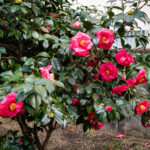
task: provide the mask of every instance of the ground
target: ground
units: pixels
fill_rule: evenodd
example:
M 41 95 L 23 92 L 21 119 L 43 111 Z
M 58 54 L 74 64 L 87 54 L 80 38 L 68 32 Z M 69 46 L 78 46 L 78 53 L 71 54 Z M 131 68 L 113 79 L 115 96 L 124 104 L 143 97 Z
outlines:
M 121 139 L 117 139 L 116 137 L 119 133 L 109 131 L 99 130 L 101 131 L 96 131 L 92 130 L 87 132 L 88 133 L 83 133 L 82 128 L 81 126 L 68 125 L 68 127 L 63 130 L 61 129 L 57 129 L 57 130 L 53 132 L 52 136 L 48 143 L 47 150 L 150 150 L 150 139 L 146 139 L 133 136 L 125 135 L 125 138 Z M 0 119 L 3 123 L 0 128 L 0 135 L 2 135 L 6 134 L 9 129 L 19 129 L 15 121 L 11 121 L 10 119 L 4 119 L 0 118 Z M 41 138 L 45 135 L 41 134 Z M 22 132 L 18 133 L 21 134 L 21 133 Z

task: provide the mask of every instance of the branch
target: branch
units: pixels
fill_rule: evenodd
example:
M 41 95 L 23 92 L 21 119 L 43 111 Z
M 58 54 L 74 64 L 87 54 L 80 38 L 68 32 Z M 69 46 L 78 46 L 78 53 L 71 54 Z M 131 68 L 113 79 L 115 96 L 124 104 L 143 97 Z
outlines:
M 54 128 L 53 127 L 49 127 L 49 129 L 46 135 L 46 137 L 42 145 L 43 149 L 44 150 L 50 137 L 52 132 L 53 132 Z
M 137 9 L 138 10 L 142 9 L 147 3 L 146 1 L 142 6 Z
M 8 49 L 10 50 L 8 51 L 14 52 L 12 53 L 16 54 L 18 53 L 14 50 L 12 49 L 16 49 L 16 47 L 12 45 L 8 44 L 0 43 L 0 46 L 4 47 Z
M 37 132 L 37 125 L 34 125 L 34 132 L 33 130 L 35 140 L 37 145 L 38 149 L 42 150 L 42 146 L 39 139 Z

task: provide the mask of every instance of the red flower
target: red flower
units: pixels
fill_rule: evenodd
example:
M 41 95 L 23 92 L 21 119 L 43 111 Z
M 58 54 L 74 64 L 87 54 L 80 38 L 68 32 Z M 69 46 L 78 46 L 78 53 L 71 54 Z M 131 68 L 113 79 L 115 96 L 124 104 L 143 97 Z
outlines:
M 45 26 L 45 27 L 48 31 L 50 28 L 50 26 Z
M 97 74 L 94 74 L 94 79 L 97 80 L 99 79 L 99 73 L 95 73 Z
M 105 109 L 107 112 L 111 111 L 112 107 L 111 109 L 111 106 L 106 106 Z
M 23 101 L 17 102 L 16 101 L 16 97 L 17 93 L 9 93 L 0 103 L 0 116 L 5 117 L 16 117 L 16 115 L 22 111 L 23 107 Z
M 110 49 L 114 41 L 114 39 L 113 32 L 106 28 L 107 29 L 103 29 L 97 32 L 96 35 L 99 40 L 98 48 L 106 49 Z
M 72 27 L 75 28 L 81 27 L 79 26 L 81 25 L 79 21 L 76 21 L 73 25 Z
M 92 123 L 92 127 L 96 130 L 99 130 L 105 125 L 99 122 L 96 121 L 98 120 L 94 120 Z
M 22 108 L 21 112 L 19 113 L 22 115 L 24 115 L 26 110 L 24 109 L 26 108 Z
M 133 56 L 131 54 L 127 54 L 127 51 L 124 49 L 123 49 L 119 50 L 119 51 L 115 56 L 116 60 L 118 64 L 123 66 L 127 67 L 131 66 L 129 65 L 134 62 Z
M 131 78 L 127 80 L 124 78 L 121 79 L 123 80 L 127 83 L 128 87 L 134 87 L 136 84 L 136 80 L 132 78 Z
M 98 125 L 97 129 L 99 130 L 105 125 L 101 123 L 99 121 L 98 123 L 97 127 Z
M 18 144 L 21 145 L 24 143 L 21 141 L 19 141 Z
M 93 120 L 95 115 L 94 112 L 91 112 L 88 116 L 88 121 L 89 121 Z
M 122 93 L 122 92 L 126 91 L 126 90 L 128 86 L 129 85 L 124 84 L 123 85 L 119 85 L 114 87 L 112 90 L 112 94 L 114 94 L 114 93 L 118 95 L 121 95 Z
M 72 89 L 75 91 L 73 92 L 77 92 L 77 88 Z
M 73 100 L 72 105 L 75 105 L 78 101 L 78 99 L 76 98 L 71 99 Z
M 87 57 L 90 55 L 88 53 L 90 52 L 88 51 L 92 49 L 92 43 L 89 36 L 84 33 L 83 33 L 79 31 L 71 40 L 70 46 L 70 50 L 71 49 L 76 53 L 73 55 Z
M 90 67 L 88 66 L 95 67 L 98 63 L 98 59 L 94 58 L 93 60 L 89 61 L 87 61 L 86 67 Z
M 9 28 L 8 27 L 8 24 L 6 24 L 2 27 L 5 29 Z
M 124 134 L 120 134 L 116 136 L 118 137 L 116 138 L 124 138 Z
M 150 125 L 149 121 L 147 122 L 141 121 L 143 127 L 150 127 Z
M 145 69 L 141 69 L 139 73 L 135 78 L 136 82 L 136 86 L 138 84 L 142 84 L 147 82 L 145 74 L 146 70 Z
M 116 78 L 117 76 L 118 69 L 110 62 L 106 62 L 105 64 L 100 65 L 98 73 L 100 74 L 102 80 L 105 81 L 110 81 Z
M 53 14 L 50 14 L 55 18 L 57 18 L 57 15 Z
M 54 76 L 54 74 L 53 73 L 49 74 L 50 69 L 51 71 L 52 65 L 48 65 L 47 67 L 40 67 L 39 69 L 41 72 L 41 76 L 43 76 L 43 77 L 48 79 L 52 81 L 55 81 Z
M 150 103 L 146 100 L 144 100 L 140 102 L 136 107 L 136 111 L 137 115 L 139 115 L 147 111 L 147 110 L 150 106 Z
M 92 123 L 92 128 L 93 126 L 96 130 L 97 124 L 97 120 L 94 120 Z

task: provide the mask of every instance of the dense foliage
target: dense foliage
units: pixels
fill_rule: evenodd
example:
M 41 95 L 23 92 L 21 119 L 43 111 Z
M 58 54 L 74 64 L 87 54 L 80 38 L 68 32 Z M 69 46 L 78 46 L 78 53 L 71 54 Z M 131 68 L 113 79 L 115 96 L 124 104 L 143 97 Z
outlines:
M 95 8 L 79 7 L 75 10 L 71 8 L 71 4 L 66 1 L 54 1 L 46 0 L 40 1 L 36 0 L 24 1 L 21 0 L 11 1 L 0 0 L 0 62 L 1 66 L 0 83 L 0 99 L 2 100 L 0 104 L 0 115 L 3 117 L 10 117 L 18 122 L 26 139 L 33 144 L 36 144 L 39 150 L 44 150 L 51 133 L 61 125 L 63 129 L 69 120 L 77 124 L 82 123 L 84 131 L 90 128 L 100 129 L 103 125 L 105 121 L 128 119 L 134 115 L 140 117 L 145 126 L 149 125 L 149 116 L 147 111 L 149 107 L 148 97 L 149 95 L 145 88 L 140 84 L 150 82 L 149 69 L 150 54 L 137 54 L 136 51 L 131 50 L 131 46 L 127 43 L 125 43 L 125 39 L 129 31 L 138 28 L 137 20 L 141 20 L 149 23 L 149 17 L 141 10 L 149 1 L 140 2 L 135 0 L 130 2 L 123 0 L 119 7 L 115 4 L 116 0 L 112 1 L 106 12 L 99 11 Z M 144 35 L 138 36 L 134 37 L 137 46 L 145 47 L 148 42 L 148 38 Z M 42 144 L 37 134 L 40 131 L 46 131 L 46 136 Z M 120 37 L 122 46 L 120 49 L 111 45 Z M 127 12 L 126 7 L 130 5 L 131 10 Z M 116 15 L 116 10 L 120 11 Z M 32 137 L 30 141 L 28 137 Z

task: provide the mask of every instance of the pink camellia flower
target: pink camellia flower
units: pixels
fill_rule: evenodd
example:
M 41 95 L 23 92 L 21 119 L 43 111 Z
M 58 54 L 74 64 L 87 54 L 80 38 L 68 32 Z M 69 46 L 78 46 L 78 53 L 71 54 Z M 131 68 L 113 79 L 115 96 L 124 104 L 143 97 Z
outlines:
M 45 27 L 48 31 L 50 28 L 50 26 L 45 26 Z
M 116 78 L 117 76 L 118 68 L 117 70 L 116 66 L 114 66 L 111 62 L 107 62 L 104 64 L 100 65 L 98 73 L 100 74 L 102 80 L 105 81 L 110 81 Z
M 99 123 L 98 121 L 97 130 L 99 130 L 105 125 L 103 124 L 100 122 Z
M 133 56 L 131 54 L 127 54 L 127 51 L 124 49 L 123 49 L 119 50 L 119 51 L 115 56 L 115 58 L 118 64 L 123 66 L 127 67 L 131 66 L 129 65 L 134 62 Z
M 21 141 L 19 141 L 18 144 L 21 145 L 24 143 Z
M 57 15 L 53 14 L 50 14 L 55 18 L 57 18 Z
M 120 134 L 116 136 L 118 137 L 116 138 L 124 138 L 124 134 Z
M 112 107 L 111 109 L 111 105 L 110 107 L 109 105 L 105 107 L 105 109 L 107 112 L 111 111 Z
M 136 107 L 136 111 L 137 115 L 139 115 L 147 111 L 147 110 L 150 106 L 150 103 L 146 100 L 144 100 L 140 102 Z
M 131 78 L 127 80 L 124 78 L 121 79 L 123 80 L 127 83 L 128 87 L 132 87 L 131 88 L 135 86 L 136 86 L 136 80 L 132 78 Z
M 71 99 L 73 100 L 72 105 L 75 105 L 78 101 L 78 99 L 76 98 Z
M 105 49 L 110 49 L 114 41 L 114 39 L 113 32 L 106 28 L 104 29 L 102 29 L 96 33 L 96 35 L 99 40 L 98 48 Z
M 124 84 L 116 86 L 112 89 L 112 94 L 114 94 L 121 95 L 122 93 L 123 92 L 127 90 L 128 85 Z
M 92 111 L 88 116 L 88 121 L 90 121 L 94 119 L 95 115 L 94 111 L 93 113 Z
M 43 77 L 52 81 L 55 81 L 54 76 L 54 74 L 53 73 L 49 74 L 50 69 L 51 71 L 52 65 L 48 65 L 47 67 L 40 67 L 39 69 L 41 72 L 41 76 L 43 76 Z
M 90 52 L 88 51 L 92 49 L 92 43 L 89 36 L 84 33 L 79 31 L 71 40 L 70 47 L 70 49 L 74 51 L 76 53 L 73 55 L 87 57 L 90 55 L 88 53 Z
M 138 84 L 142 84 L 147 82 L 147 80 L 145 74 L 146 70 L 145 69 L 141 69 L 139 73 L 135 78 L 136 82 L 136 86 Z
M 16 97 L 17 93 L 9 93 L 0 103 L 0 116 L 5 117 L 16 117 L 16 115 L 22 111 L 23 107 L 23 101 L 17 102 L 16 101 Z
M 79 26 L 81 25 L 79 21 L 76 21 L 73 25 L 72 27 L 75 28 L 81 27 Z

